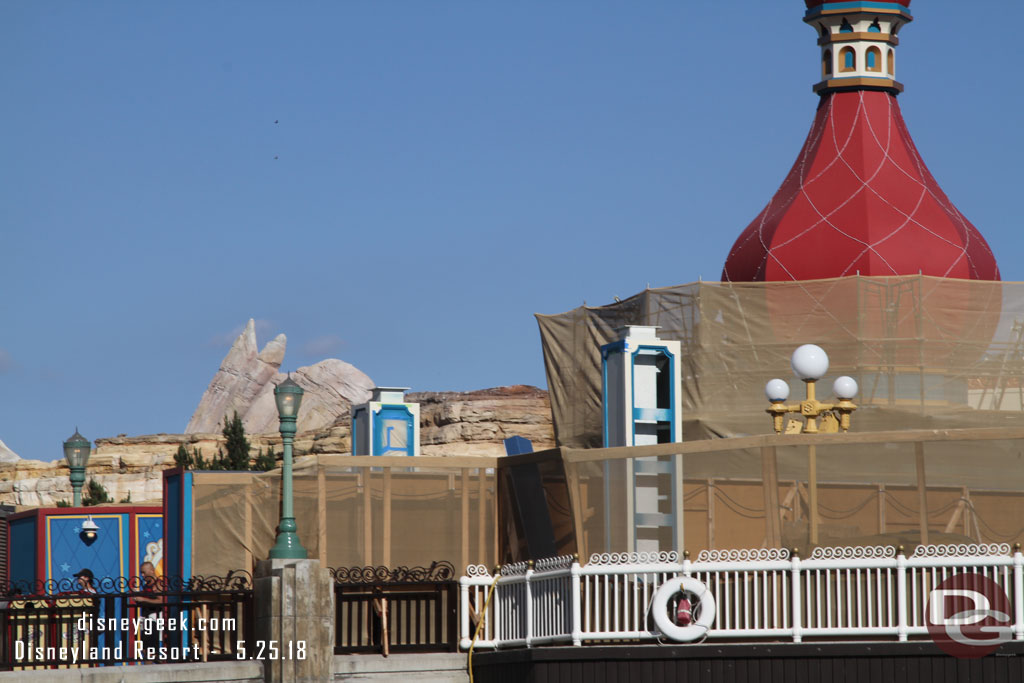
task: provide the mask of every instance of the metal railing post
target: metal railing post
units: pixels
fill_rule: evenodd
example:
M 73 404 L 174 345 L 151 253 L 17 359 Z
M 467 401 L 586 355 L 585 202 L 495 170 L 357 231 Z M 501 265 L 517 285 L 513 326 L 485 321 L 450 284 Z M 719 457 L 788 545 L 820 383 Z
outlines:
M 792 609 L 793 631 L 793 641 L 799 643 L 802 639 L 802 608 L 800 578 L 800 559 L 797 548 L 792 551 L 791 564 L 791 589 Z
M 575 646 L 580 646 L 582 641 L 581 592 L 580 565 L 575 558 L 570 568 L 571 576 L 571 586 L 570 591 L 572 615 L 572 632 L 571 630 L 572 644 Z
M 526 611 L 525 638 L 525 643 L 527 648 L 532 647 L 533 629 L 533 605 L 531 581 L 534 572 L 533 568 L 534 564 L 532 560 L 530 560 L 524 576 Z
M 469 623 L 469 592 L 468 577 L 463 576 L 459 580 L 459 589 L 460 601 L 459 605 L 460 617 L 460 643 L 463 648 L 468 648 L 470 644 Z
M 1016 640 L 1024 640 L 1024 555 L 1021 551 L 1021 546 L 1018 542 L 1014 548 L 1013 560 L 1015 615 L 1014 635 Z
M 899 546 L 897 550 L 897 602 L 896 606 L 897 612 L 898 640 L 901 642 L 907 641 L 908 635 L 908 608 L 906 574 L 906 569 L 907 565 L 905 556 L 903 546 Z

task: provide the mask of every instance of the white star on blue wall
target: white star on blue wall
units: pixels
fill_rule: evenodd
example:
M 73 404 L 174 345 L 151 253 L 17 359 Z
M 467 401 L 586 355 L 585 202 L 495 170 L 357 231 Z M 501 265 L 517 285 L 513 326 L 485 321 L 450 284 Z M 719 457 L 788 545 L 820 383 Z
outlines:
M 146 538 L 150 538 L 151 535 L 149 531 L 145 531 L 142 535 Z
M 60 566 L 62 571 L 66 573 L 70 570 L 70 566 L 66 563 L 62 563 Z

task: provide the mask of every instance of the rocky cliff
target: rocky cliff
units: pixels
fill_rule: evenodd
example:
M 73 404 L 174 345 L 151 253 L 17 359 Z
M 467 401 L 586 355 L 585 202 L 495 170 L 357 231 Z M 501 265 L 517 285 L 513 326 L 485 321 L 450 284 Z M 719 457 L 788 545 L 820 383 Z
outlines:
M 422 455 L 504 455 L 503 439 L 517 435 L 531 440 L 536 451 L 555 446 L 551 418 L 551 411 L 547 392 L 532 386 L 517 385 L 469 392 L 415 392 L 407 394 L 407 401 L 420 403 L 421 449 Z
M 512 386 L 469 392 L 425 392 L 408 394 L 406 399 L 421 403 L 421 450 L 424 456 L 467 455 L 504 455 L 502 439 L 515 434 L 531 439 L 537 451 L 554 445 L 547 392 L 530 386 Z M 180 444 L 201 449 L 206 457 L 215 454 L 222 441 L 220 433 L 188 433 L 97 439 L 88 464 L 87 476 L 102 483 L 116 502 L 130 495 L 133 503 L 159 500 L 162 494 L 161 472 L 174 465 L 173 457 Z M 71 500 L 71 490 L 67 467 L 62 460 L 51 463 L 20 459 L 0 464 L 0 503 L 24 505 L 55 505 L 58 500 Z M 328 415 L 335 415 L 325 426 L 300 431 L 295 442 L 295 454 L 348 454 L 350 450 L 350 430 L 347 408 L 343 411 L 327 410 L 317 419 L 325 421 Z M 280 454 L 280 437 L 275 434 L 249 434 L 253 455 L 260 449 L 272 447 Z M 304 398 L 302 412 L 308 409 Z
M 7 462 L 15 462 L 20 459 L 18 455 L 8 448 L 1 439 L 0 441 L 0 463 Z
M 278 371 L 284 359 L 287 342 L 285 335 L 280 334 L 259 350 L 256 337 L 254 320 L 250 319 L 231 347 L 202 397 L 196 410 L 185 429 L 186 434 L 217 433 L 222 428 L 224 419 L 238 412 L 248 434 L 276 433 L 278 418 L 272 390 L 287 376 Z M 298 426 L 300 432 L 320 430 L 331 426 L 339 419 L 347 420 L 351 405 L 367 401 L 374 383 L 368 376 L 350 364 L 337 359 L 327 359 L 311 366 L 301 367 L 292 374 L 292 378 L 305 390 Z

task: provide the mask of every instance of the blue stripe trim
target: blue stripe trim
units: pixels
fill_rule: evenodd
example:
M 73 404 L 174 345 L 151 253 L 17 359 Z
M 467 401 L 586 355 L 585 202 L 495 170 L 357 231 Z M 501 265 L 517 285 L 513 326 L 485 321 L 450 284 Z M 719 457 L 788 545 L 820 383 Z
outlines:
M 910 15 L 910 8 L 896 2 L 866 2 L 848 1 L 846 2 L 828 2 L 815 8 L 809 9 L 805 12 L 805 17 L 812 17 L 829 10 L 863 10 L 868 11 L 873 10 L 895 10 Z
M 629 348 L 626 340 L 619 340 L 619 341 L 603 345 L 600 348 L 603 358 L 607 358 L 608 354 L 615 352 L 621 352 L 628 351 Z
M 893 77 L 889 76 L 879 76 L 859 75 L 854 76 L 847 76 L 836 78 L 830 78 L 826 80 L 830 82 L 835 81 L 847 80 L 860 79 L 870 79 L 881 80 L 894 81 Z
M 667 409 L 633 408 L 633 420 L 657 421 L 668 422 L 674 422 L 671 409 Z
M 183 475 L 182 525 L 183 551 L 182 556 L 182 578 L 192 578 L 192 565 L 193 543 L 192 530 L 193 502 L 192 498 L 193 476 L 192 471 L 185 471 Z

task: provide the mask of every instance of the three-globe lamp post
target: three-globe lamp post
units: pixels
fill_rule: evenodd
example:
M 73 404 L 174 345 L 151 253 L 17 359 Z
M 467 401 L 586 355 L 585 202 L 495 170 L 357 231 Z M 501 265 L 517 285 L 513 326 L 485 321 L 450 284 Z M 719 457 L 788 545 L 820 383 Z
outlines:
M 795 350 L 791 358 L 791 366 L 796 377 L 806 384 L 806 399 L 798 404 L 786 404 L 790 391 L 788 383 L 781 379 L 772 379 L 766 384 L 765 393 L 772 406 L 765 410 L 772 416 L 774 432 L 779 433 L 783 432 L 783 418 L 788 413 L 798 413 L 806 418 L 801 433 L 818 433 L 818 418 L 825 414 L 831 413 L 837 416 L 838 428 L 844 432 L 849 430 L 851 413 L 856 410 L 856 406 L 852 401 L 858 390 L 857 382 L 849 376 L 840 376 L 833 384 L 833 392 L 839 400 L 835 403 L 823 403 L 816 399 L 816 382 L 822 378 L 829 369 L 829 358 L 822 348 L 813 344 L 804 344 Z
M 270 559 L 307 559 L 307 553 L 299 538 L 293 508 L 293 478 L 292 467 L 293 459 L 292 446 L 297 427 L 297 417 L 304 392 L 302 388 L 289 377 L 275 387 L 274 394 L 280 421 L 279 429 L 283 444 L 282 485 L 282 511 L 275 544 L 271 549 L 269 555 Z
M 70 479 L 73 491 L 73 506 L 78 507 L 82 505 L 82 488 L 85 481 L 85 470 L 90 455 L 91 443 L 81 435 L 76 428 L 75 433 L 63 443 L 64 456 L 70 471 Z
M 833 384 L 833 392 L 838 401 L 834 403 L 823 403 L 816 399 L 816 383 L 827 373 L 829 366 L 828 356 L 822 348 L 813 344 L 804 344 L 795 350 L 791 358 L 791 367 L 796 377 L 804 382 L 806 387 L 806 399 L 798 404 L 786 404 L 790 391 L 788 383 L 781 379 L 772 379 L 766 384 L 765 393 L 771 404 L 766 410 L 772 418 L 773 428 L 776 433 L 782 433 L 784 417 L 789 413 L 798 413 L 806 419 L 800 432 L 807 434 L 816 434 L 820 431 L 849 431 L 852 413 L 857 407 L 852 401 L 858 390 L 857 382 L 849 376 L 840 376 Z M 808 478 L 809 540 L 812 545 L 817 545 L 819 521 L 817 487 L 816 446 L 812 443 L 808 447 Z M 834 420 L 829 429 L 819 430 L 818 417 L 829 414 Z

